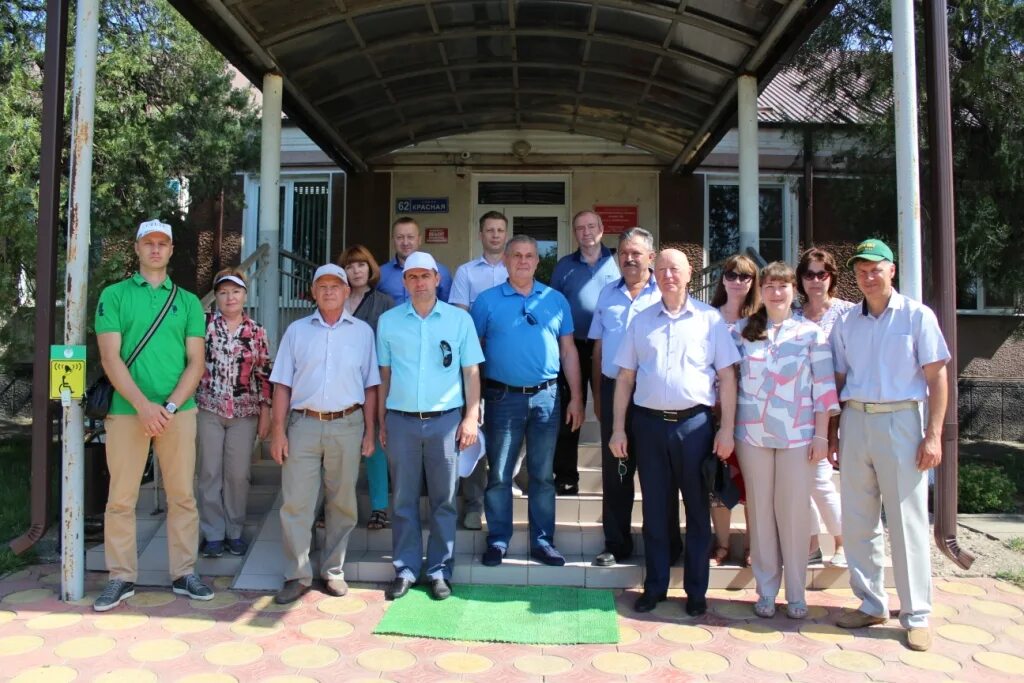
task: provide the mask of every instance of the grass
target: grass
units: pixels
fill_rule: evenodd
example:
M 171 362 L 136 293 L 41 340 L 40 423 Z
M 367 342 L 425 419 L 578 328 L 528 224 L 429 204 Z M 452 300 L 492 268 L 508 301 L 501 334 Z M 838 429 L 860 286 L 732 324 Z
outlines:
M 1018 569 L 1020 570 L 1001 571 L 996 574 L 996 578 L 1013 584 L 1021 588 L 1024 588 L 1024 569 Z
M 17 570 L 31 563 L 35 558 L 35 552 L 30 550 L 20 556 L 13 553 L 7 543 L 25 531 L 29 523 L 30 481 L 30 440 L 14 438 L 0 444 L 0 471 L 4 472 L 0 480 L 0 540 L 4 541 L 0 549 L 0 576 Z
M 1024 553 L 1024 537 L 1018 537 L 1007 540 L 1006 544 L 1010 549 L 1016 552 Z

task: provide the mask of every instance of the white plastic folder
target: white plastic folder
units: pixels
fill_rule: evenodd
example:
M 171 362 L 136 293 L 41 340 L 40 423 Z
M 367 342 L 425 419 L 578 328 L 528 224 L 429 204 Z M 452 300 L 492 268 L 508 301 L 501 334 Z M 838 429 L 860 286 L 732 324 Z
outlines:
M 464 450 L 458 451 L 458 473 L 460 477 L 464 478 L 471 475 L 480 459 L 484 456 L 486 451 L 485 447 L 483 431 L 481 429 L 478 433 L 478 439 L 475 444 Z

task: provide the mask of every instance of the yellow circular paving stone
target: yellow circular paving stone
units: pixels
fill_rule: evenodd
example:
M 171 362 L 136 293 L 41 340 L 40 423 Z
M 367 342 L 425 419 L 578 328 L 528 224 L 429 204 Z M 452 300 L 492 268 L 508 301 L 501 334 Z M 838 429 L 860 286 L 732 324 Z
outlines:
M 216 625 L 216 621 L 213 617 L 203 614 L 193 614 L 181 616 L 166 617 L 159 620 L 161 627 L 168 632 L 175 634 L 189 634 L 202 632 L 211 629 Z
M 69 659 L 84 659 L 103 655 L 112 650 L 116 647 L 116 641 L 111 638 L 99 636 L 87 636 L 65 641 L 56 647 L 54 651 L 59 657 Z
M 939 590 L 951 594 L 969 596 L 982 596 L 986 594 L 985 590 L 979 586 L 967 583 L 959 582 L 936 582 L 935 587 Z
M 279 619 L 271 617 L 258 617 L 245 618 L 243 621 L 237 621 L 231 625 L 230 630 L 237 635 L 245 637 L 261 637 L 275 634 L 283 630 L 284 626 Z
M 169 604 L 175 600 L 174 594 L 169 592 L 163 592 L 148 591 L 144 592 L 138 592 L 126 601 L 130 606 L 138 608 L 152 608 L 161 607 Z
M 349 622 L 338 620 L 331 620 L 319 619 L 303 623 L 299 630 L 305 635 L 311 638 L 318 639 L 323 639 L 342 638 L 348 636 L 354 631 L 354 627 Z
M 746 595 L 746 590 L 741 589 L 737 590 L 719 589 L 709 589 L 706 593 L 706 597 L 710 599 L 734 600 L 742 600 Z
M 746 659 L 748 663 L 757 668 L 767 672 L 783 674 L 792 674 L 803 670 L 807 667 L 807 663 L 803 658 L 789 653 L 765 650 L 755 650 L 747 655 Z
M 753 618 L 755 616 L 752 610 L 752 604 L 745 602 L 723 602 L 713 606 L 713 611 L 723 617 L 730 619 L 741 620 Z
M 78 673 L 74 668 L 63 666 L 39 666 L 21 672 L 11 680 L 11 683 L 68 683 L 76 678 Z
M 43 645 L 44 639 L 38 636 L 30 635 L 24 635 L 22 636 L 12 636 L 0 638 L 0 656 L 7 656 L 20 655 L 35 650 Z
M 5 624 L 15 619 L 16 613 L 11 611 L 5 610 L 0 610 L 0 625 Z
M 51 586 L 55 586 L 60 585 L 61 581 L 61 575 L 58 573 L 52 573 L 40 577 L 39 582 L 42 585 Z M 8 577 L 9 580 L 12 577 Z
M 207 649 L 203 656 L 207 661 L 216 666 L 237 666 L 251 663 L 258 660 L 263 654 L 263 649 L 257 644 L 245 642 L 228 642 L 215 645 Z
M 239 601 L 239 597 L 235 594 L 230 592 L 222 592 L 215 594 L 213 599 L 205 601 L 190 599 L 189 604 L 193 609 L 210 610 L 214 610 L 229 607 L 234 605 Z
M 18 581 L 30 578 L 31 574 L 28 569 L 24 569 L 15 572 L 4 578 L 7 580 L 14 581 Z
M 827 594 L 835 597 L 850 598 L 856 597 L 852 590 L 848 588 L 831 588 L 823 590 Z
M 469 653 L 444 653 L 435 658 L 435 664 L 442 669 L 447 672 L 455 674 L 478 674 L 489 670 L 494 666 L 494 662 L 490 659 L 480 655 Z
M 989 632 L 977 627 L 960 624 L 945 624 L 937 628 L 938 634 L 944 638 L 957 642 L 967 644 L 983 645 L 988 644 L 994 641 L 994 637 Z
M 154 639 L 141 642 L 130 648 L 129 655 L 138 662 L 158 662 L 171 660 L 186 654 L 190 648 L 186 642 L 173 639 Z
M 362 652 L 357 658 L 357 662 L 367 670 L 386 672 L 402 670 L 415 665 L 417 659 L 411 654 L 402 650 L 383 648 L 376 648 Z
M 100 593 L 99 591 L 88 591 L 83 597 L 77 600 L 71 600 L 66 604 L 82 607 L 92 607 L 96 599 Z
M 260 597 L 253 601 L 252 608 L 257 611 L 276 613 L 287 612 L 296 609 L 301 608 L 303 604 L 301 600 L 297 600 L 283 605 L 273 602 L 274 597 L 272 594 Z
M 933 602 L 931 616 L 938 618 L 950 619 L 958 616 L 959 612 L 956 608 L 944 603 Z
M 959 671 L 961 667 L 956 661 L 948 657 L 942 655 L 926 652 L 920 652 L 905 650 L 900 652 L 899 657 L 903 663 L 918 669 L 946 673 L 953 673 Z
M 799 628 L 799 632 L 804 636 L 814 641 L 833 644 L 852 642 L 854 637 L 849 631 L 830 624 L 807 624 Z
M 626 645 L 634 643 L 640 640 L 642 636 L 637 630 L 627 626 L 619 625 L 619 645 Z
M 691 618 L 681 608 L 678 602 L 664 601 L 656 605 L 655 609 L 651 611 L 651 615 L 656 617 L 662 621 L 678 621 Z
M 82 615 L 77 613 L 55 613 L 51 614 L 44 614 L 26 621 L 26 627 L 32 630 L 49 630 L 62 628 L 77 624 L 82 621 Z
M 1018 595 L 1024 595 L 1024 588 L 1002 581 L 997 581 L 995 585 L 998 590 L 1008 593 Z
M 1000 672 L 1015 675 L 1024 675 L 1024 659 L 1020 656 L 997 652 L 979 652 L 972 655 L 976 661 L 984 666 Z
M 325 614 L 334 615 L 346 615 L 360 612 L 366 608 L 366 603 L 363 599 L 347 596 L 341 597 L 331 597 L 320 600 L 317 604 L 317 609 Z
M 267 678 L 261 679 L 260 683 L 319 683 L 316 679 L 304 676 L 296 675 L 280 675 Z
M 764 644 L 781 642 L 783 639 L 783 634 L 773 627 L 758 623 L 748 623 L 728 628 L 729 634 L 736 638 L 747 642 Z
M 597 669 L 604 673 L 619 675 L 638 675 L 650 670 L 652 665 L 649 659 L 639 654 L 623 652 L 610 652 L 597 655 L 591 660 L 591 664 Z
M 823 658 L 827 663 L 836 668 L 846 671 L 858 673 L 871 673 L 881 670 L 885 664 L 879 657 L 864 652 L 845 650 L 837 650 L 826 653 Z
M 700 627 L 685 625 L 667 625 L 662 627 L 658 630 L 658 634 L 661 638 L 670 642 L 682 644 L 695 644 L 708 642 L 713 639 L 713 634 L 709 631 Z
M 150 671 L 142 669 L 131 669 L 123 668 L 111 671 L 93 679 L 93 683 L 158 683 L 158 678 L 156 674 Z
M 236 677 L 223 673 L 202 673 L 187 676 L 183 678 L 177 679 L 176 683 L 239 683 Z
M 709 675 L 716 674 L 726 671 L 729 666 L 729 660 L 722 656 L 714 653 L 701 651 L 677 651 L 670 656 L 670 663 L 675 667 L 686 672 L 699 675 Z
M 29 589 L 12 593 L 7 595 L 2 598 L 3 603 L 15 605 L 27 604 L 40 601 L 54 596 L 53 591 L 48 589 Z
M 94 622 L 95 627 L 101 630 L 108 631 L 133 629 L 143 625 L 149 620 L 148 616 L 144 614 L 125 613 L 103 614 L 96 618 Z
M 824 607 L 820 606 L 808 606 L 808 610 L 807 619 L 822 619 L 828 617 L 828 609 Z
M 220 590 L 229 590 L 233 581 L 233 577 L 227 576 L 222 576 L 220 577 L 216 577 L 213 581 L 213 588 Z
M 1024 625 L 1012 625 L 1004 627 L 1003 632 L 1007 635 L 1020 641 L 1024 642 Z
M 976 600 L 969 603 L 971 608 L 988 616 L 1015 619 L 1024 616 L 1024 612 L 1020 609 L 1012 605 L 995 601 L 983 600 Z
M 571 661 L 562 657 L 550 655 L 525 655 L 515 659 L 513 663 L 515 668 L 527 674 L 534 676 L 551 676 L 561 674 L 572 670 L 573 666 Z
M 339 654 L 336 650 L 323 645 L 308 644 L 290 647 L 280 654 L 281 662 L 292 668 L 322 668 L 332 664 L 339 658 Z

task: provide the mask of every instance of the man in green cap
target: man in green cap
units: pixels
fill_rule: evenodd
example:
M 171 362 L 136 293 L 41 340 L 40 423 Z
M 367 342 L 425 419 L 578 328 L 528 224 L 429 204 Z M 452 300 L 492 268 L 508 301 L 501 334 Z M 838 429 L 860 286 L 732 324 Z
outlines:
M 830 423 L 830 450 L 838 449 L 842 471 L 843 531 L 852 588 L 862 605 L 841 615 L 836 624 L 844 628 L 860 628 L 888 621 L 889 609 L 884 583 L 884 540 L 880 514 L 883 506 L 890 535 L 893 570 L 900 604 L 900 623 L 907 631 L 907 647 L 920 651 L 930 648 L 931 577 L 927 502 L 928 470 L 940 463 L 942 425 L 947 402 L 946 365 L 951 356 L 932 310 L 898 293 L 893 286 L 896 268 L 892 250 L 879 239 L 864 240 L 846 264 L 853 269 L 864 300 L 836 322 L 831 335 L 837 383 L 843 408 L 840 418 Z

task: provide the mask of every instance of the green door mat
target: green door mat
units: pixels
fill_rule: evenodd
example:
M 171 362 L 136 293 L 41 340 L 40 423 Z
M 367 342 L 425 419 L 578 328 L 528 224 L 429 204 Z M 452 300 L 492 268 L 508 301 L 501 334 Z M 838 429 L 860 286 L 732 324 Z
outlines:
M 456 585 L 452 597 L 442 601 L 432 600 L 425 587 L 418 587 L 390 605 L 374 633 L 459 640 L 538 644 L 618 644 L 619 634 L 614 598 L 612 591 L 565 587 L 527 586 Z

